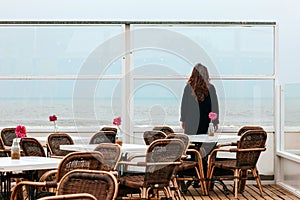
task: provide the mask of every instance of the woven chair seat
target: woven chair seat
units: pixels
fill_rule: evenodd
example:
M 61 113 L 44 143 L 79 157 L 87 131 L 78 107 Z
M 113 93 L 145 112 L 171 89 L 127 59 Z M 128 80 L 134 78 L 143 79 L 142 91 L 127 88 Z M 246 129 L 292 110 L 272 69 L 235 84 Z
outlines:
M 186 160 L 182 161 L 182 163 L 179 167 L 178 171 L 183 171 L 193 169 L 197 166 L 197 162 L 193 161 Z
M 131 176 L 127 176 L 121 177 L 119 179 L 119 183 L 123 185 L 125 185 L 132 188 L 138 188 L 143 186 L 144 182 L 144 175 L 135 175 Z
M 232 160 L 227 160 L 215 161 L 214 166 L 215 164 L 215 167 L 223 169 L 234 168 L 244 170 L 246 170 L 252 167 L 252 165 L 248 165 L 246 164 L 244 165 L 240 165 L 239 167 L 237 160 L 231 159 Z

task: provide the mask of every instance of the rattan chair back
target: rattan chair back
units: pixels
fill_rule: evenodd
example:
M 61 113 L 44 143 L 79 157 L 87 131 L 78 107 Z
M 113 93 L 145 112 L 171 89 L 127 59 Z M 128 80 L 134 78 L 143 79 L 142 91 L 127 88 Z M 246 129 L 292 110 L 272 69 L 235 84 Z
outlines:
M 105 126 L 101 128 L 100 131 L 114 131 L 117 135 L 118 129 L 116 127 L 112 126 Z
M 116 170 L 117 166 L 118 163 L 121 158 L 121 154 L 122 154 L 121 148 L 118 144 L 106 143 L 100 143 L 94 150 L 94 151 L 98 151 L 103 155 L 103 159 L 104 167 L 103 169 L 107 171 Z
M 23 152 L 24 156 L 33 156 L 46 157 L 46 154 L 43 146 L 36 138 L 32 138 L 27 137 L 23 138 L 22 138 L 20 142 L 20 146 Z
M 64 175 L 71 171 L 75 169 L 82 169 L 97 170 L 101 170 L 103 167 L 103 155 L 99 152 L 72 152 L 65 156 L 58 166 L 58 170 L 56 178 L 56 182 L 58 183 Z
M 262 151 L 244 151 L 241 149 L 247 149 L 252 148 L 250 149 L 261 148 L 265 148 L 265 145 L 267 137 L 267 133 L 263 130 L 247 130 L 241 137 L 238 143 L 237 149 L 240 149 L 240 151 L 237 151 L 236 158 L 236 165 L 243 168 L 243 167 L 247 166 L 250 168 L 255 167 L 257 163 L 259 157 Z
M 1 137 L 5 146 L 12 146 L 13 139 L 17 137 L 15 133 L 15 128 L 5 128 L 1 130 Z
M 166 135 L 173 133 L 174 133 L 174 131 L 170 126 L 164 125 L 161 125 L 153 127 L 153 130 L 160 131 L 164 132 Z
M 246 132 L 246 131 L 251 130 L 265 130 L 260 126 L 250 126 L 246 125 L 248 126 L 243 126 L 238 130 L 237 135 L 240 136 Z
M 143 138 L 146 145 L 150 145 L 153 141 L 160 139 L 164 139 L 168 136 L 163 132 L 161 131 L 151 130 L 149 131 L 145 131 L 143 134 Z
M 57 189 L 57 194 L 68 194 L 81 193 L 83 192 L 91 194 L 97 198 L 97 200 L 112 200 L 116 199 L 118 191 L 118 185 L 116 177 L 112 173 L 104 171 L 96 170 L 78 170 L 78 169 L 69 172 L 62 178 L 59 185 Z
M 70 135 L 66 133 L 53 133 L 49 135 L 48 134 L 47 140 L 47 144 L 50 154 L 50 156 L 64 156 L 70 153 L 70 151 L 60 149 L 60 145 L 69 145 L 74 144 L 74 142 Z
M 184 152 L 184 145 L 182 141 L 177 139 L 160 139 L 156 140 L 150 144 L 147 150 L 146 159 L 146 163 L 159 163 L 181 161 L 181 158 Z M 156 184 L 158 183 L 165 186 L 169 185 L 171 178 L 174 173 L 175 167 L 180 165 L 169 164 L 171 165 L 152 165 L 146 166 L 145 183 L 148 184 Z
M 182 141 L 184 145 L 184 152 L 186 152 L 189 147 L 190 143 L 190 139 L 188 135 L 183 133 L 171 133 L 167 135 L 166 139 L 178 139 Z
M 115 143 L 116 139 L 116 132 L 112 131 L 100 131 L 96 133 L 95 133 L 91 138 L 89 142 L 91 144 L 109 143 Z

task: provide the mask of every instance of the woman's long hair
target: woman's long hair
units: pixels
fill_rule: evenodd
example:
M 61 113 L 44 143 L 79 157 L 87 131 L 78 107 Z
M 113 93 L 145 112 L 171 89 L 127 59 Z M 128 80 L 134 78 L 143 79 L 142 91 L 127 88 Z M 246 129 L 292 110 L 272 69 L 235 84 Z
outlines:
M 191 75 L 188 81 L 188 82 L 191 86 L 193 90 L 193 94 L 192 95 L 196 96 L 197 100 L 203 102 L 205 98 L 205 97 L 209 95 L 208 88 L 210 83 L 209 82 L 209 76 L 207 68 L 203 65 L 199 63 L 194 66 L 194 67 Z

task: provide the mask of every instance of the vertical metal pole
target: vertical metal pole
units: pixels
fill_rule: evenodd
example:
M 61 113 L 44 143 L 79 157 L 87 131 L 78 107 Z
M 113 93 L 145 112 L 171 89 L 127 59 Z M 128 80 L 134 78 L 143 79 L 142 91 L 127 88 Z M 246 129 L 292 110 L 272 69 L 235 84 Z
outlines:
M 122 108 L 123 124 L 123 128 L 125 133 L 125 143 L 131 143 L 132 141 L 132 135 L 133 133 L 131 121 L 132 113 L 132 104 L 130 96 L 132 89 L 132 85 L 131 64 L 131 39 L 130 28 L 130 24 L 125 24 L 125 28 L 124 41 L 125 45 L 124 46 L 124 60 L 122 69 Z

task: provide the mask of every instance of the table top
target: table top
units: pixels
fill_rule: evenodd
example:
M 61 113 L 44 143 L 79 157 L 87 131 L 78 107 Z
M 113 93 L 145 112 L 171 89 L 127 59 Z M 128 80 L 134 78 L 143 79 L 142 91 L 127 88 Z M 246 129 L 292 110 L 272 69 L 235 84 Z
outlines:
M 226 134 L 218 133 L 213 136 L 209 136 L 205 134 L 201 135 L 189 135 L 190 139 L 190 142 L 202 142 L 202 143 L 217 142 L 219 144 L 224 144 L 232 142 L 235 142 L 239 140 L 240 138 L 240 136 L 231 134 Z
M 64 150 L 75 151 L 79 151 L 86 152 L 93 151 L 98 144 L 75 144 L 73 145 L 60 145 L 60 149 Z M 125 153 L 139 152 L 143 152 L 144 153 L 148 147 L 147 145 L 141 144 L 131 144 L 123 143 L 121 147 L 122 152 Z
M 0 157 L 0 172 L 5 172 L 20 171 L 31 170 L 50 169 L 56 169 L 60 163 L 61 159 L 56 158 L 42 157 L 28 156 L 24 156 L 19 159 L 21 160 L 12 160 L 11 157 Z

